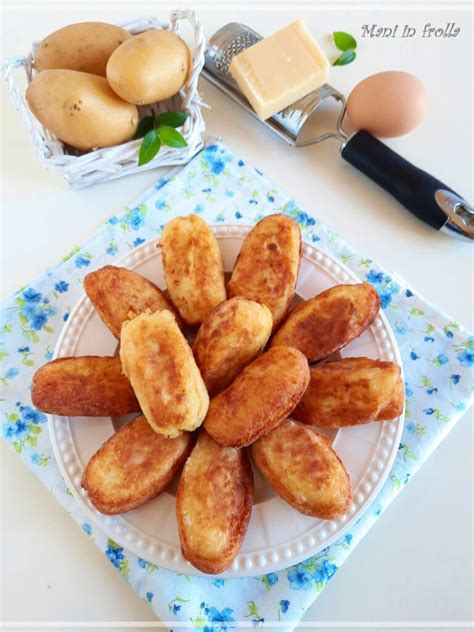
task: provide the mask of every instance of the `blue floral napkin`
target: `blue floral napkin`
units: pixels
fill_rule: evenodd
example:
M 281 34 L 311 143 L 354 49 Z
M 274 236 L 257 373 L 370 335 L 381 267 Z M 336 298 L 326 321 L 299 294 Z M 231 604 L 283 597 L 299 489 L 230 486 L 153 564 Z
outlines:
M 449 431 L 473 400 L 474 337 L 423 300 L 399 277 L 388 274 L 368 258 L 363 257 L 316 219 L 304 211 L 259 172 L 234 155 L 224 144 L 213 142 L 169 180 L 162 179 L 134 205 L 113 216 L 86 243 L 75 247 L 56 265 L 4 303 L 1 311 L 0 378 L 2 384 L 3 436 L 23 460 L 55 495 L 84 531 L 105 554 L 138 595 L 149 603 L 158 617 L 172 626 L 177 621 L 188 622 L 190 627 L 208 632 L 228 630 L 240 622 L 258 624 L 279 621 L 284 629 L 291 630 L 338 570 L 352 550 Z M 365 280 L 373 284 L 380 294 L 383 308 L 395 333 L 402 354 L 406 380 L 406 423 L 395 463 L 387 481 L 372 506 L 343 538 L 314 557 L 283 571 L 252 578 L 226 580 L 178 575 L 129 553 L 87 520 L 68 490 L 55 462 L 46 426 L 46 416 L 32 407 L 29 388 L 34 371 L 51 357 L 56 341 L 72 307 L 82 294 L 82 280 L 86 273 L 110 263 L 145 241 L 157 238 L 166 222 L 176 215 L 197 213 L 210 222 L 251 223 L 273 212 L 283 212 L 298 221 L 304 239 L 337 257 Z

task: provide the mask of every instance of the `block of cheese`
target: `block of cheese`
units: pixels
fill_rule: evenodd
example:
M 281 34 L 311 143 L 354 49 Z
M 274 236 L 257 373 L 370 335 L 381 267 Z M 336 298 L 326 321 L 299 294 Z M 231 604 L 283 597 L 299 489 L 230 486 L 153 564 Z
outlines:
M 329 72 L 329 61 L 311 35 L 303 21 L 297 20 L 279 31 L 241 52 L 234 57 L 229 68 L 231 74 L 257 114 L 262 119 L 266 119 L 290 105 L 325 83 Z

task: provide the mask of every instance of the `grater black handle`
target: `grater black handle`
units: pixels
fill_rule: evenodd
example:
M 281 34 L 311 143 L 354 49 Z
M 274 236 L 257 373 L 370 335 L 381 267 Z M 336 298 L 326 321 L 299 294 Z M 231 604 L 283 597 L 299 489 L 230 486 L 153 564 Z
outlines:
M 463 203 L 468 209 L 469 206 L 457 193 L 434 177 L 410 163 L 379 140 L 366 131 L 362 130 L 351 136 L 342 148 L 341 154 L 344 159 L 375 182 L 389 193 L 416 216 L 432 227 L 439 230 L 447 224 L 450 216 L 446 209 L 446 198 L 458 201 L 451 206 L 455 214 L 458 206 Z

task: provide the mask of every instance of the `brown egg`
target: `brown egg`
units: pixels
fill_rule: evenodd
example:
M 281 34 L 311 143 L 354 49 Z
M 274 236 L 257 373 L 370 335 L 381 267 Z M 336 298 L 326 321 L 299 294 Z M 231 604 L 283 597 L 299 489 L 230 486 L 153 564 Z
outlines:
M 351 92 L 347 101 L 347 114 L 354 127 L 358 130 L 363 129 L 380 138 L 394 137 L 403 135 L 414 129 L 424 118 L 427 107 L 427 96 L 425 88 L 421 81 L 410 73 L 399 71 L 386 71 L 369 76 L 361 81 Z

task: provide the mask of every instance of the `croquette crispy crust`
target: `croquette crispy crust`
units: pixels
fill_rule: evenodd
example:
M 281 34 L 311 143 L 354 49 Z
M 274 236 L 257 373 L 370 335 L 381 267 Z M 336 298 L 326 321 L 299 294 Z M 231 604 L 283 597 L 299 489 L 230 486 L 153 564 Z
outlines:
M 198 427 L 204 419 L 209 405 L 209 396 L 189 345 L 179 328 L 173 314 L 166 309 L 152 314 L 144 313 L 122 324 L 120 355 L 124 372 L 130 381 L 146 418 L 155 431 L 170 437 L 176 436 L 183 430 L 191 431 Z
M 194 567 L 203 572 L 213 574 L 220 573 L 229 567 L 240 549 L 246 533 L 251 514 L 253 499 L 253 477 L 248 456 L 245 450 L 220 446 L 203 430 L 196 445 L 186 463 L 180 479 L 176 501 L 177 522 L 183 555 Z
M 240 296 L 267 305 L 272 313 L 273 323 L 273 331 L 277 328 L 287 314 L 293 299 L 302 254 L 301 234 L 297 223 L 291 218 L 282 214 L 272 214 L 259 221 L 246 237 L 243 243 L 234 268 L 228 287 L 229 296 Z
M 93 456 L 85 469 L 81 486 L 88 491 L 89 498 L 94 506 L 102 513 L 111 515 L 127 512 L 140 506 L 159 495 L 170 483 L 185 461 L 191 450 L 193 441 L 191 433 L 182 433 L 179 437 L 171 439 L 154 432 L 144 416 L 139 416 L 121 428 L 105 442 Z
M 222 303 L 215 308 L 202 324 L 198 332 L 193 348 L 195 358 L 209 393 L 211 396 L 227 387 L 240 372 L 262 352 L 270 336 L 272 328 L 272 318 L 270 310 L 265 306 L 240 297 L 236 297 Z
M 110 330 L 116 338 L 120 339 L 120 332 L 123 322 L 149 309 L 152 312 L 163 309 L 174 311 L 173 307 L 162 290 L 147 279 L 136 273 L 125 268 L 108 265 L 98 270 L 90 273 L 84 278 L 84 290 L 99 314 L 104 323 Z
M 311 378 L 309 386 L 302 399 L 292 414 L 294 418 L 317 427 L 339 427 L 357 425 L 377 421 L 394 419 L 402 413 L 404 405 L 404 388 L 400 367 L 394 363 L 366 358 L 346 358 L 344 359 L 325 363 L 311 367 Z
M 212 399 L 204 424 L 206 430 L 217 442 L 224 446 L 242 447 L 248 445 L 280 423 L 290 414 L 303 395 L 308 385 L 310 376 L 308 363 L 303 354 L 291 347 L 278 346 L 274 347 L 252 362 L 227 388 Z
M 226 294 L 223 265 L 218 243 L 211 229 L 203 219 L 196 215 L 189 215 L 175 218 L 166 224 L 161 237 L 162 258 L 168 292 L 174 304 L 185 322 L 190 325 L 198 325 L 207 317 L 214 307 L 226 299 Z
M 60 358 L 47 363 L 34 374 L 32 388 L 32 401 L 35 407 L 47 413 L 66 416 L 87 416 L 91 417 L 123 415 L 140 411 L 140 407 L 129 380 L 123 375 L 120 359 L 116 357 L 83 356 Z
M 255 442 L 251 447 L 251 456 L 257 467 L 277 494 L 298 511 L 304 514 L 324 519 L 335 519 L 341 517 L 348 509 L 352 500 L 351 482 L 344 466 L 334 451 L 328 438 L 302 423 L 288 419 Z
M 273 338 L 271 345 L 285 345 L 292 346 L 300 350 L 308 358 L 309 362 L 314 362 L 325 358 L 342 348 L 361 334 L 373 321 L 377 315 L 380 308 L 380 299 L 376 290 L 370 285 L 366 283 L 349 285 L 337 285 L 325 291 L 311 299 L 300 304 L 291 312 L 288 318 Z

